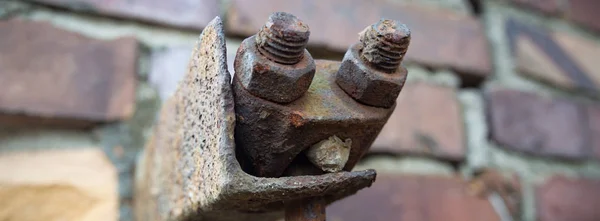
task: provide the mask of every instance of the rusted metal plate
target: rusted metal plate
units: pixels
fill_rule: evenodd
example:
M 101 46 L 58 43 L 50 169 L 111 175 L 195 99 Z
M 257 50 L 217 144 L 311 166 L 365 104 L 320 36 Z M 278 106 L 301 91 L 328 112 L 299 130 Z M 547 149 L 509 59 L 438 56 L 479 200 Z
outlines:
M 235 156 L 234 131 L 235 120 L 233 96 L 226 60 L 225 41 L 221 19 L 215 18 L 204 30 L 194 50 L 187 73 L 174 96 L 170 98 L 162 109 L 159 122 L 137 168 L 135 206 L 138 220 L 272 220 L 282 217 L 284 202 L 309 197 L 322 197 L 327 203 L 354 193 L 360 189 L 371 185 L 375 178 L 375 172 L 371 170 L 354 172 L 341 172 L 315 176 L 299 176 L 276 178 L 264 178 L 252 176 L 242 171 L 241 167 Z M 306 124 L 303 119 L 315 119 L 320 110 L 302 110 L 309 118 L 299 114 L 287 115 L 296 117 L 299 126 Z M 342 101 L 340 95 L 328 95 L 327 100 L 335 100 L 330 104 L 359 105 Z M 310 93 L 316 93 L 329 85 L 323 78 Z M 348 114 L 366 117 L 365 113 L 352 112 Z M 300 99 L 305 103 L 321 101 Z M 342 110 L 348 107 L 338 107 L 333 110 Z M 336 89 L 335 94 L 345 93 Z M 347 118 L 345 115 L 337 118 Z
M 368 106 L 357 102 L 339 87 L 335 81 L 335 74 L 340 66 L 339 62 L 316 60 L 317 70 L 311 85 L 306 93 L 300 98 L 286 105 L 279 104 L 255 97 L 242 87 L 238 79 L 234 78 L 233 86 L 236 99 L 236 114 L 238 122 L 236 126 L 236 142 L 239 148 L 244 150 L 253 166 L 255 175 L 270 177 L 279 177 L 300 152 L 314 144 L 326 139 L 334 135 L 344 140 L 350 138 L 352 144 L 348 161 L 343 169 L 350 171 L 365 153 L 391 114 L 394 108 L 380 108 Z

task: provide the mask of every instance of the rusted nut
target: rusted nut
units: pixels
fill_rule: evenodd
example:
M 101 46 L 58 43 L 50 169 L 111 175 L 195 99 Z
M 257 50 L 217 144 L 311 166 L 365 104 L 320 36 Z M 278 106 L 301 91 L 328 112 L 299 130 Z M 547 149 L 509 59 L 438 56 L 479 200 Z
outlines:
M 349 49 L 345 55 L 339 70 L 336 75 L 336 83 L 349 95 L 359 102 L 368 105 L 378 107 L 388 108 L 393 106 L 405 82 L 407 75 L 407 70 L 403 67 L 399 67 L 395 72 L 389 73 L 385 73 L 377 70 L 371 67 L 360 58 L 359 52 L 362 48 L 362 44 L 355 44 Z
M 271 14 L 268 20 L 255 36 L 258 49 L 263 55 L 278 63 L 285 64 L 294 64 L 299 62 L 303 57 L 310 33 L 308 26 L 295 16 L 291 14 L 283 12 L 276 12 Z
M 283 65 L 270 60 L 259 53 L 256 46 L 254 37 L 249 37 L 243 41 L 239 49 L 234 63 L 235 67 L 235 74 L 244 88 L 253 95 L 267 100 L 279 103 L 289 103 L 301 97 L 308 89 L 311 83 L 315 73 L 315 63 L 311 55 L 306 50 L 300 62 L 293 65 Z
M 375 68 L 385 72 L 394 72 L 400 65 L 408 49 L 410 43 L 411 35 L 410 31 L 407 26 L 395 20 L 381 19 L 380 21 L 364 29 L 360 34 L 360 41 L 364 47 L 361 51 L 361 57 Z
M 345 55 L 340 68 L 336 75 L 336 82 L 343 90 L 357 101 L 364 104 L 377 107 L 388 108 L 394 105 L 395 101 L 403 86 L 407 76 L 407 70 L 400 65 L 410 41 L 410 33 L 405 26 L 400 26 L 390 20 L 382 20 L 377 23 L 368 27 L 361 34 L 361 42 L 351 46 Z
M 315 73 L 315 63 L 309 52 L 305 49 L 305 45 L 308 39 L 308 32 L 304 33 L 304 29 L 298 30 L 298 23 L 302 23 L 297 19 L 291 19 L 289 14 L 282 17 L 281 13 L 275 13 L 269 19 L 268 24 L 255 36 L 250 37 L 244 40 L 238 50 L 234 64 L 236 77 L 245 89 L 255 96 L 277 103 L 289 103 L 301 97 L 308 89 L 311 83 Z M 276 18 L 283 19 L 290 19 L 295 22 L 281 22 Z

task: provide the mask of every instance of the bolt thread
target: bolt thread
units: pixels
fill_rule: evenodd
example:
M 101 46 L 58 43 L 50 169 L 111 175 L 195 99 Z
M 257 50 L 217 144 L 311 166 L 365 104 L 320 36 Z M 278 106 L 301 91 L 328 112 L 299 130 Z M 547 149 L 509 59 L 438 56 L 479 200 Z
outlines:
M 296 17 L 288 13 L 280 12 L 276 12 L 271 15 L 265 25 L 259 31 L 256 36 L 256 44 L 260 53 L 269 59 L 278 63 L 285 64 L 297 64 L 303 57 L 305 48 L 310 34 L 309 27 Z
M 393 20 L 382 19 L 378 22 L 368 27 L 360 33 L 360 41 L 363 45 L 361 53 L 361 57 L 376 68 L 380 69 L 387 72 L 393 72 L 399 67 L 408 49 L 411 37 L 410 35 L 410 31 L 405 25 Z

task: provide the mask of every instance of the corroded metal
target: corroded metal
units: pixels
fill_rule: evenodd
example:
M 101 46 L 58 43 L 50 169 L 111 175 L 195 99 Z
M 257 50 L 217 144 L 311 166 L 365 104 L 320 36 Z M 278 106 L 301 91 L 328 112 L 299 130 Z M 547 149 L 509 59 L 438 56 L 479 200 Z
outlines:
M 371 185 L 375 178 L 375 171 L 339 172 L 320 175 L 304 175 L 275 178 L 256 177 L 243 171 L 236 157 L 234 135 L 236 120 L 232 87 L 226 64 L 225 41 L 221 19 L 216 18 L 204 29 L 194 50 L 187 73 L 174 95 L 163 106 L 159 120 L 138 164 L 136 172 L 135 208 L 137 220 L 212 220 L 216 221 L 237 220 L 274 220 L 282 218 L 285 203 L 308 198 L 318 198 L 326 204 L 352 194 L 361 189 Z M 254 97 L 244 90 L 236 92 L 238 98 L 245 96 L 250 97 L 240 106 L 248 114 L 237 118 L 243 125 L 249 123 L 252 116 L 255 120 L 276 118 L 289 120 L 286 125 L 272 121 L 275 129 L 287 126 L 296 131 L 289 131 L 281 138 L 287 140 L 278 144 L 292 145 L 295 141 L 300 147 L 336 134 L 342 138 L 351 137 L 354 149 L 346 169 L 352 168 L 371 142 L 391 112 L 390 110 L 370 107 L 357 103 L 336 86 L 332 77 L 339 64 L 334 62 L 319 62 L 320 72 L 305 96 L 287 106 L 283 106 Z M 255 131 L 246 129 L 235 133 L 245 133 L 249 136 L 268 138 L 275 142 L 279 138 L 264 135 L 274 130 L 261 130 Z M 289 140 L 295 133 L 307 141 Z M 253 127 L 265 127 L 267 122 L 261 122 Z M 263 108 L 251 107 L 247 104 L 262 105 Z M 354 127 L 351 132 L 346 126 Z M 266 148 L 277 149 L 271 145 Z
M 411 35 L 410 31 L 407 26 L 394 20 L 381 19 L 380 21 L 366 28 L 360 34 L 360 41 L 363 46 L 360 54 L 360 57 L 377 69 L 388 72 L 394 72 L 400 65 L 408 49 L 410 43 Z
M 260 52 L 270 60 L 283 64 L 295 64 L 301 61 L 306 52 L 305 48 L 309 38 L 310 33 L 308 25 L 293 15 L 285 12 L 274 12 L 269 18 L 265 25 L 255 36 L 257 48 Z
M 244 40 L 238 50 L 235 61 L 236 73 L 240 83 L 253 95 L 273 102 L 282 103 L 289 103 L 299 98 L 307 91 L 315 73 L 315 63 L 311 55 L 305 48 L 310 34 L 308 26 L 299 19 L 289 13 L 277 12 L 272 14 L 266 24 L 257 34 Z
M 243 41 L 238 51 L 234 64 L 237 78 L 247 91 L 253 95 L 267 100 L 279 103 L 288 103 L 293 101 L 304 95 L 308 89 L 315 73 L 315 63 L 311 55 L 305 50 L 301 60 L 297 63 L 292 65 L 281 64 L 270 60 L 259 52 L 256 43 L 255 37 L 249 37 Z
M 237 74 L 233 81 L 235 100 L 236 122 L 236 144 L 241 151 L 240 158 L 245 157 L 251 168 L 247 170 L 257 176 L 266 177 L 280 177 L 288 166 L 303 151 L 313 145 L 332 136 L 336 136 L 343 140 L 348 139 L 352 140 L 349 158 L 343 170 L 350 171 L 366 152 L 395 108 L 379 108 L 361 104 L 344 92 L 335 82 L 335 74 L 341 66 L 339 62 L 316 60 L 317 70 L 309 89 L 302 97 L 288 104 L 279 104 L 262 99 L 251 94 L 241 84 Z
M 395 104 L 396 99 L 405 83 L 407 75 L 407 70 L 403 67 L 399 67 L 396 72 L 386 73 L 373 68 L 362 59 L 360 57 L 360 52 L 363 46 L 359 44 L 355 44 L 349 49 L 345 55 L 338 73 L 336 79 L 337 84 L 349 95 L 357 101 L 364 104 L 379 107 L 390 108 Z
M 285 213 L 285 221 L 326 221 L 326 203 L 320 198 L 308 198 L 287 203 L 286 202 Z
M 395 102 L 403 86 L 407 76 L 407 70 L 400 65 L 408 48 L 410 41 L 410 30 L 404 25 L 396 21 L 383 19 L 378 22 L 366 28 L 360 35 L 360 43 L 355 44 L 349 48 L 343 59 L 341 67 L 336 76 L 336 82 L 343 90 L 356 100 L 364 104 L 377 107 L 390 108 Z
M 292 15 L 274 13 L 257 35 L 244 40 L 237 54 L 234 65 L 235 75 L 232 83 L 235 100 L 236 120 L 235 137 L 238 158 L 247 172 L 260 177 L 272 177 L 314 175 L 343 170 L 350 171 L 367 151 L 393 111 L 396 99 L 406 80 L 407 70 L 400 65 L 407 50 L 410 39 L 410 32 L 407 27 L 393 20 L 382 20 L 362 31 L 360 42 L 349 49 L 342 63 L 330 61 L 316 61 L 316 72 L 310 53 L 304 49 L 309 34 L 308 27 Z M 305 197 L 305 199 L 286 202 L 286 220 L 324 220 L 326 202 L 322 197 Z

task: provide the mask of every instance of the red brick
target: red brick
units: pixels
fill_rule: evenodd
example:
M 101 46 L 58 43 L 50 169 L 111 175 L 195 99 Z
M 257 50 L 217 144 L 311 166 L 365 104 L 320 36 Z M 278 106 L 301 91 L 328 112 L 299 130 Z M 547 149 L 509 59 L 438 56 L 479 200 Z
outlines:
M 122 18 L 131 18 L 149 22 L 170 25 L 179 27 L 200 29 L 207 25 L 212 19 L 220 14 L 220 0 L 172 0 L 168 1 L 156 0 L 113 0 L 109 1 L 101 0 L 35 0 L 35 1 L 60 7 L 97 13 Z
M 98 122 L 106 122 L 127 119 L 133 113 L 135 104 L 135 85 L 137 50 L 136 40 L 129 38 L 122 38 L 110 41 L 104 41 L 92 39 L 56 28 L 47 23 L 20 21 L 0 21 L 0 121 L 14 123 L 44 123 L 74 125 L 80 126 Z
M 477 18 L 447 10 L 420 7 L 406 4 L 394 4 L 381 0 L 370 1 L 360 0 L 348 1 L 342 0 L 322 1 L 318 3 L 309 0 L 297 1 L 257 0 L 233 0 L 228 15 L 228 30 L 234 34 L 247 36 L 252 35 L 263 25 L 270 13 L 274 11 L 286 11 L 294 14 L 310 26 L 311 32 L 309 43 L 315 46 L 323 46 L 336 51 L 345 52 L 350 45 L 358 42 L 358 33 L 366 27 L 382 18 L 396 19 L 407 24 L 411 30 L 412 38 L 406 59 L 436 68 L 446 67 L 451 68 L 469 77 L 480 79 L 488 75 L 491 70 L 491 66 L 486 37 L 484 33 L 483 26 Z
M 363 221 L 367 220 L 378 221 L 403 220 L 418 221 L 476 221 L 483 220 L 489 221 L 500 220 L 488 200 L 467 194 L 467 184 L 459 178 L 410 175 L 395 176 L 389 175 L 379 175 L 372 187 L 360 191 L 355 195 L 335 203 L 327 208 L 327 220 L 338 221 Z
M 560 3 L 558 1 L 560 0 L 510 0 L 514 3 L 519 6 L 520 6 L 532 9 L 537 10 L 544 13 L 549 14 L 555 15 L 559 13 L 564 9 L 560 7 Z
M 600 1 L 594 0 L 510 0 L 517 6 L 532 9 L 552 16 L 563 17 L 582 26 L 595 31 L 600 32 L 600 15 L 596 12 L 600 10 Z
M 589 136 L 591 140 L 591 146 L 593 150 L 594 156 L 598 159 L 600 159 L 600 109 L 600 105 L 594 105 L 596 106 L 591 106 L 587 108 L 588 117 L 588 121 L 587 121 L 590 128 Z
M 408 83 L 403 89 L 398 98 L 396 108 L 392 115 L 371 148 L 371 152 L 388 152 L 400 154 L 413 154 L 431 156 L 446 159 L 453 161 L 462 161 L 465 156 L 465 151 L 464 130 L 460 105 L 456 97 L 456 92 L 454 88 L 423 83 Z
M 532 93 L 516 91 L 508 89 L 495 89 L 487 93 L 489 126 L 491 131 L 491 138 L 505 148 L 540 156 L 546 156 L 573 159 L 583 159 L 588 157 L 588 142 L 586 134 L 588 131 L 584 124 L 583 114 L 585 110 L 580 106 L 567 100 L 553 99 L 532 94 Z
M 507 31 L 513 50 L 517 71 L 521 74 L 565 89 L 574 90 L 574 89 L 595 92 L 599 92 L 600 78 L 600 66 L 595 58 L 600 57 L 600 45 L 590 40 L 570 34 L 562 32 L 552 32 L 536 27 L 530 25 L 526 25 L 512 19 L 507 21 Z
M 597 208 L 600 204 L 600 180 L 578 179 L 572 179 L 560 176 L 552 178 L 536 189 L 536 196 L 537 220 L 542 221 L 562 221 L 566 220 L 589 221 L 595 221 L 600 220 L 600 210 Z
M 573 62 L 581 71 L 585 77 L 580 79 L 579 81 L 584 81 L 582 80 L 590 81 L 590 86 L 594 92 L 599 92 L 600 84 L 600 65 L 595 58 L 600 56 L 600 44 L 585 38 L 563 32 L 553 32 L 552 36 L 565 52 L 567 56 L 571 58 Z M 578 82 L 578 85 L 583 85 L 582 82 Z
M 594 0 L 567 0 L 568 8 L 568 12 L 566 17 L 571 20 L 593 30 L 600 32 L 600 14 L 597 12 L 600 11 L 600 1 Z

